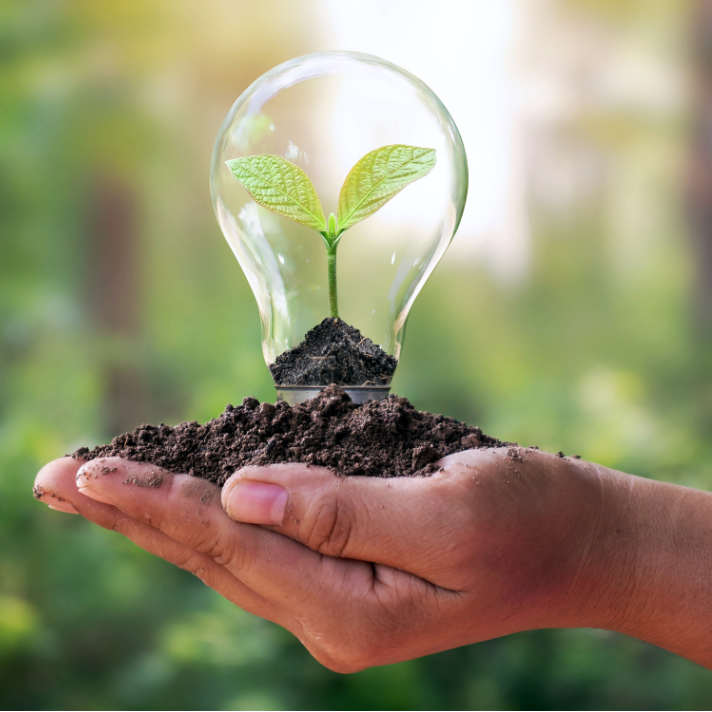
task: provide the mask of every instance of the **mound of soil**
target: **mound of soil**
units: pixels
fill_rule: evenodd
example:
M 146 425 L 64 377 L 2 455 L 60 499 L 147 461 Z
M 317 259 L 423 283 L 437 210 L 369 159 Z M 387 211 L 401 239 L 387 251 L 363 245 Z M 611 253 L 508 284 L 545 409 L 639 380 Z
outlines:
M 283 352 L 269 368 L 274 381 L 277 386 L 320 385 L 334 384 L 348 386 L 372 385 L 381 386 L 389 385 L 397 365 L 397 360 L 367 338 L 357 329 L 336 318 L 327 318 L 306 334 L 304 341 L 294 348 Z
M 174 472 L 190 474 L 221 484 L 238 469 L 247 465 L 265 465 L 274 463 L 297 462 L 327 467 L 339 474 L 386 477 L 427 475 L 434 470 L 434 463 L 444 456 L 468 449 L 495 447 L 508 444 L 483 434 L 479 428 L 466 425 L 452 418 L 415 410 L 408 400 L 392 395 L 386 399 L 355 405 L 341 387 L 330 385 L 314 399 L 290 406 L 284 402 L 260 404 L 255 398 L 246 398 L 241 406 L 227 405 L 221 416 L 202 426 L 195 421 L 182 423 L 174 427 L 163 425 L 142 425 L 132 432 L 117 436 L 109 445 L 102 445 L 90 450 L 82 447 L 72 455 L 75 459 L 89 460 L 101 457 L 117 456 L 132 460 L 148 462 Z

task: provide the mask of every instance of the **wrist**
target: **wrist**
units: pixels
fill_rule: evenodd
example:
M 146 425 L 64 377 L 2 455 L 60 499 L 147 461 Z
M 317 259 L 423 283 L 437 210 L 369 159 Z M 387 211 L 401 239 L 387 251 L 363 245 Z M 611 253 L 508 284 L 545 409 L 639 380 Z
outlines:
M 557 497 L 553 504 L 555 537 L 551 542 L 556 566 L 542 566 L 552 574 L 539 582 L 543 595 L 533 597 L 532 615 L 536 628 L 594 628 L 617 629 L 617 623 L 629 608 L 631 558 L 635 557 L 635 544 L 630 540 L 632 509 L 626 504 L 632 480 L 639 479 L 584 461 L 555 461 L 547 455 L 546 468 L 557 471 L 556 482 Z
M 591 465 L 599 481 L 600 497 L 587 555 L 577 585 L 577 627 L 596 627 L 624 633 L 680 654 L 709 667 L 712 663 L 712 647 L 706 642 L 712 638 L 709 612 L 712 606 L 712 494 L 638 477 Z
M 588 504 L 592 514 L 588 519 L 588 526 L 582 538 L 579 564 L 573 589 L 575 627 L 601 628 L 620 631 L 635 608 L 635 577 L 636 565 L 640 552 L 641 523 L 640 518 L 642 513 L 639 500 L 641 479 L 590 463 L 581 463 L 585 476 L 595 483 L 596 495 Z

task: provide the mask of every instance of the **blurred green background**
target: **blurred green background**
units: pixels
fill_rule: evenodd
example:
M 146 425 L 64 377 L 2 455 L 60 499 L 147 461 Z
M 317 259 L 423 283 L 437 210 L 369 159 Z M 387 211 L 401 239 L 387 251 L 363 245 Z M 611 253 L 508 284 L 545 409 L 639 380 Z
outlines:
M 237 610 L 187 574 L 78 518 L 50 511 L 30 497 L 34 475 L 44 462 L 144 422 L 206 421 L 249 394 L 272 400 L 274 391 L 260 351 L 259 317 L 249 287 L 219 230 L 209 199 L 208 174 L 213 141 L 222 119 L 237 96 L 264 71 L 296 55 L 332 48 L 372 51 L 394 13 L 431 28 L 427 37 L 394 31 L 404 45 L 383 46 L 382 55 L 396 63 L 434 42 L 441 72 L 406 65 L 439 92 L 461 126 L 472 166 L 479 166 L 478 135 L 455 110 L 468 97 L 475 113 L 489 102 L 484 90 L 508 97 L 507 169 L 497 178 L 503 210 L 483 228 L 468 221 L 413 309 L 394 389 L 420 408 L 457 417 L 503 439 L 573 453 L 621 470 L 707 489 L 712 488 L 712 161 L 704 129 L 710 118 L 710 3 L 579 0 L 385 3 L 391 14 L 380 22 L 377 4 L 320 0 L 207 1 L 129 0 L 118 2 L 4 0 L 0 7 L 0 703 L 3 708 L 36 709 L 709 709 L 712 673 L 649 645 L 601 630 L 543 631 L 525 633 L 351 676 L 338 676 L 319 666 L 289 633 Z M 500 70 L 467 64 L 472 45 L 450 41 L 450 29 L 501 37 Z M 468 196 L 472 210 L 483 200 L 476 180 Z M 505 33 L 487 33 L 488 12 Z M 348 24 L 349 13 L 361 16 L 362 29 Z

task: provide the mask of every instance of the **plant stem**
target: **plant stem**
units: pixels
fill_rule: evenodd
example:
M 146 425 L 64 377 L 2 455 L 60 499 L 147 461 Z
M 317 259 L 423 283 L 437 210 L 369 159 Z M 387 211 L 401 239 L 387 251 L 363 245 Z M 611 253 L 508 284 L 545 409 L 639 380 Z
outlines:
M 327 247 L 328 278 L 330 313 L 330 317 L 338 318 L 337 278 L 336 269 L 336 256 L 337 244 Z

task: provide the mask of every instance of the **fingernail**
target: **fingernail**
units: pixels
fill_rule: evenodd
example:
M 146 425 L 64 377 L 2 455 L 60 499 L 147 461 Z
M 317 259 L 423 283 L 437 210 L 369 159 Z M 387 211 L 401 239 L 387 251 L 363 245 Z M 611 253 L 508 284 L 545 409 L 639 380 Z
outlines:
M 229 516 L 233 519 L 241 522 L 268 525 L 279 525 L 283 521 L 288 495 L 288 491 L 277 485 L 259 482 L 242 481 L 233 486 L 226 499 L 225 508 Z
M 34 498 L 46 504 L 51 509 L 65 513 L 76 514 L 80 514 L 71 503 L 55 494 L 48 492 L 41 486 L 35 485 L 33 488 L 33 494 Z
M 112 500 L 105 496 L 95 491 L 92 487 L 92 480 L 83 467 L 77 472 L 76 479 L 77 487 L 80 493 L 90 498 L 103 503 L 113 504 Z
M 53 509 L 58 512 L 64 512 L 67 514 L 79 514 L 75 508 L 68 502 L 53 502 L 47 505 L 50 509 Z
M 54 499 L 48 505 L 49 508 L 58 511 L 71 514 L 78 514 L 78 512 L 70 502 L 62 500 Z

